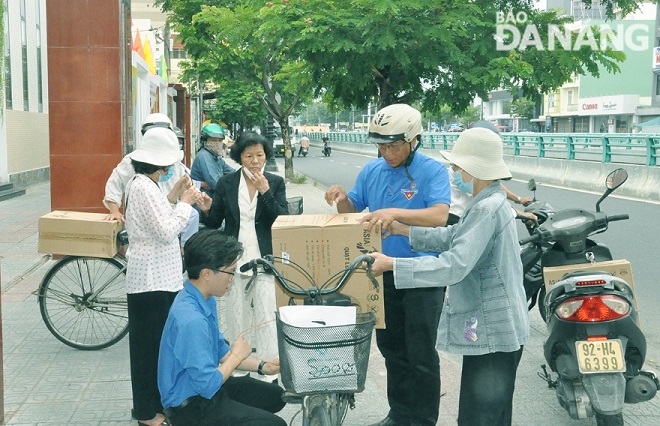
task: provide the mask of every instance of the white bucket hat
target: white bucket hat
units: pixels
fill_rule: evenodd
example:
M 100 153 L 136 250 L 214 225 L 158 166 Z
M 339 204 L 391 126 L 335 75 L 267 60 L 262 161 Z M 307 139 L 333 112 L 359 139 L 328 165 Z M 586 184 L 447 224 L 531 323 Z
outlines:
M 489 180 L 508 179 L 512 177 L 510 172 L 503 160 L 503 148 L 502 141 L 499 135 L 488 129 L 482 128 L 473 128 L 465 130 L 461 133 L 451 151 L 452 152 L 442 151 L 441 153 L 449 162 L 456 165 L 477 179 L 484 180 Z
M 157 166 L 168 166 L 181 161 L 183 157 L 183 151 L 180 150 L 178 140 L 176 135 L 172 130 L 160 127 L 155 127 L 147 130 L 141 140 L 140 147 L 128 155 L 133 160 Z

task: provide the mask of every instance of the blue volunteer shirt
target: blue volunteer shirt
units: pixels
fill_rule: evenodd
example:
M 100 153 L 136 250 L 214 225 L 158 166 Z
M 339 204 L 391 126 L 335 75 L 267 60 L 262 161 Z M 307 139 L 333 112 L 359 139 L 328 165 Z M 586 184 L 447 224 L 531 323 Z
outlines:
M 217 368 L 222 357 L 229 352 L 230 346 L 226 343 L 225 338 L 219 330 L 215 296 L 206 300 L 196 287 L 186 280 L 184 288 L 176 297 L 170 309 L 161 340 L 158 367 L 158 386 L 163 407 L 176 407 L 189 397 L 197 395 L 209 399 L 221 388 L 224 376 Z
M 407 175 L 404 167 L 392 168 L 382 157 L 367 163 L 358 176 L 354 188 L 347 194 L 359 213 L 368 207 L 371 212 L 386 208 L 423 209 L 438 204 L 445 204 L 450 205 L 451 195 L 447 170 L 443 164 L 417 151 L 411 164 L 408 168 L 408 173 L 415 179 L 411 181 Z M 382 241 L 383 254 L 395 257 L 414 257 L 426 255 L 437 255 L 437 253 L 421 252 L 412 252 L 409 240 L 406 236 L 392 235 Z

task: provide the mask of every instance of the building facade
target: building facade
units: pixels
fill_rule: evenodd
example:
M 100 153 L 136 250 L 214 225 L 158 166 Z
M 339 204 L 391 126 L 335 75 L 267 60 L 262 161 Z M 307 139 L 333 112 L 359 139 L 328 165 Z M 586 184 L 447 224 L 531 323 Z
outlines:
M 49 179 L 49 121 L 48 106 L 47 37 L 46 0 L 1 0 L 4 4 L 4 56 L 2 106 L 0 121 L 0 182 L 11 183 L 20 188 Z

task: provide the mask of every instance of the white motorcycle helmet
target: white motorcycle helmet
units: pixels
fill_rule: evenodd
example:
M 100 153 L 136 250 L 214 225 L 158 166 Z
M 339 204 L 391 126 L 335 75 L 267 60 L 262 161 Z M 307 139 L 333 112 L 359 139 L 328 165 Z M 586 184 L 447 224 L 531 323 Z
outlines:
M 143 136 L 147 130 L 151 128 L 157 127 L 161 127 L 173 130 L 172 122 L 168 116 L 164 114 L 160 113 L 152 113 L 147 116 L 143 121 L 142 125 L 141 130 Z
M 414 108 L 406 104 L 393 104 L 379 110 L 372 119 L 369 126 L 368 141 L 376 144 L 389 143 L 395 142 L 399 140 L 403 140 L 407 142 L 413 142 L 422 133 L 423 129 L 420 112 Z

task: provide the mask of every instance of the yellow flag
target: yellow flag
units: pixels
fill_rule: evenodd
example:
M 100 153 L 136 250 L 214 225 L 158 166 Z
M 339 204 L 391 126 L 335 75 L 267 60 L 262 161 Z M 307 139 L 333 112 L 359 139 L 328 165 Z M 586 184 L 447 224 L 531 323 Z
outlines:
M 147 63 L 149 67 L 149 71 L 150 73 L 155 75 L 157 74 L 153 55 L 149 41 L 149 37 L 145 37 L 145 40 L 143 46 L 144 54 L 144 58 Z

